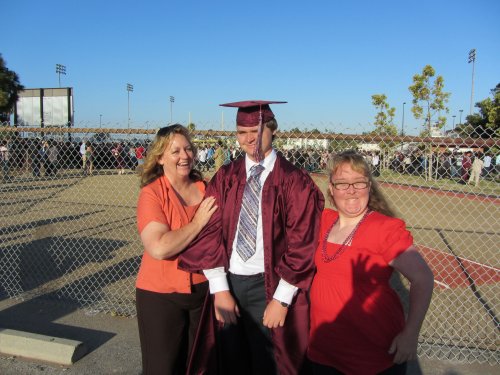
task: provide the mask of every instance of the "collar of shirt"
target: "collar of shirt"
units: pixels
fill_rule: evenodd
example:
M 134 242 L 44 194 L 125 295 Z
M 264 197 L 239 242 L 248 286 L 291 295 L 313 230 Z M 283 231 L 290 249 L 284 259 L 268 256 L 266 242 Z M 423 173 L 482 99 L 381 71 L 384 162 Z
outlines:
M 249 158 L 247 154 L 245 157 L 245 165 L 247 178 L 247 180 L 250 175 L 250 170 L 254 165 L 259 164 L 260 164 L 265 168 L 261 175 L 260 182 L 261 180 L 261 184 L 273 169 L 277 158 L 276 150 L 272 149 L 270 154 L 265 157 L 264 159 L 259 162 L 261 163 L 256 163 Z

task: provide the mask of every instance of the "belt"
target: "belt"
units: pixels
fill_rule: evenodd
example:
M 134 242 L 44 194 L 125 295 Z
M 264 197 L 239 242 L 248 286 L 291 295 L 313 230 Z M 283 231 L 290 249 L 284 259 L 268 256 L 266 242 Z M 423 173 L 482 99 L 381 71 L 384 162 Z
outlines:
M 234 274 L 229 272 L 229 276 L 232 278 L 239 279 L 256 279 L 263 278 L 264 276 L 264 272 L 250 275 L 242 275 Z

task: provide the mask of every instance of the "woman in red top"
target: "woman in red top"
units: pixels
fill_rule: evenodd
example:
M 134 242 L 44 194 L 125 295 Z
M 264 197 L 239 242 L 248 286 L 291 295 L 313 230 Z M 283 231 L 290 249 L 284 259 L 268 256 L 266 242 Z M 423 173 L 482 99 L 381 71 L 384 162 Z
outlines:
M 327 193 L 336 210 L 325 209 L 322 215 L 319 244 L 315 257 L 317 271 L 311 287 L 311 327 L 308 354 L 315 374 L 404 374 L 406 370 L 406 361 L 415 359 L 419 332 L 431 299 L 433 284 L 433 274 L 413 244 L 413 239 L 402 220 L 396 219 L 371 175 L 369 167 L 362 156 L 351 151 L 346 151 L 334 157 L 330 166 L 330 181 Z M 400 299 L 388 283 L 394 268 L 411 282 L 409 314 L 406 321 Z
M 203 182 L 201 173 L 193 169 L 196 152 L 187 129 L 180 125 L 172 125 L 159 130 L 148 152 L 141 176 L 141 190 L 138 201 L 137 214 L 138 229 L 145 249 L 138 275 L 136 286 L 136 300 L 143 369 L 143 374 L 184 374 L 202 312 L 203 303 L 208 290 L 208 283 L 203 275 L 193 274 L 177 269 L 177 257 L 204 227 L 216 209 L 215 201 L 212 197 L 204 199 L 205 186 Z

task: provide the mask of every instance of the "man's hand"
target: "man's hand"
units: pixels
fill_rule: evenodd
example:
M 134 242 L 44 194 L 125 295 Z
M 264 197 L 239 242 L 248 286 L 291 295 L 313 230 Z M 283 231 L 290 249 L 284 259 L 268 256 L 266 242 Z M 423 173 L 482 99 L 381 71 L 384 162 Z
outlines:
M 236 324 L 237 320 L 240 316 L 239 310 L 235 300 L 229 291 L 222 291 L 214 294 L 214 304 L 216 320 L 224 324 Z
M 263 325 L 268 328 L 272 328 L 283 327 L 288 310 L 288 308 L 281 305 L 279 301 L 274 299 L 269 302 L 264 312 L 263 321 Z

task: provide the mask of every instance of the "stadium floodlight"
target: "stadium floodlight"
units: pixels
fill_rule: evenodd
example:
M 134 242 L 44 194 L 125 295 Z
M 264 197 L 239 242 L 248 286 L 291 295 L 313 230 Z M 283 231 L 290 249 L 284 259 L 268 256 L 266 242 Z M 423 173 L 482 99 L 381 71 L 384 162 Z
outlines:
M 474 75 L 475 65 L 476 53 L 476 49 L 472 49 L 469 51 L 468 62 L 468 63 L 472 63 L 472 78 L 471 93 L 470 106 L 470 110 L 469 115 L 472 115 L 473 105 L 474 85 Z
M 61 64 L 56 64 L 56 74 L 58 74 L 59 80 L 59 87 L 61 87 L 61 82 L 60 78 L 61 74 L 66 75 L 66 66 Z
M 170 124 L 172 124 L 172 107 L 175 100 L 175 97 L 174 96 L 170 96 Z
M 130 129 L 130 92 L 133 92 L 134 90 L 133 84 L 127 83 L 126 87 L 128 98 L 128 129 Z

